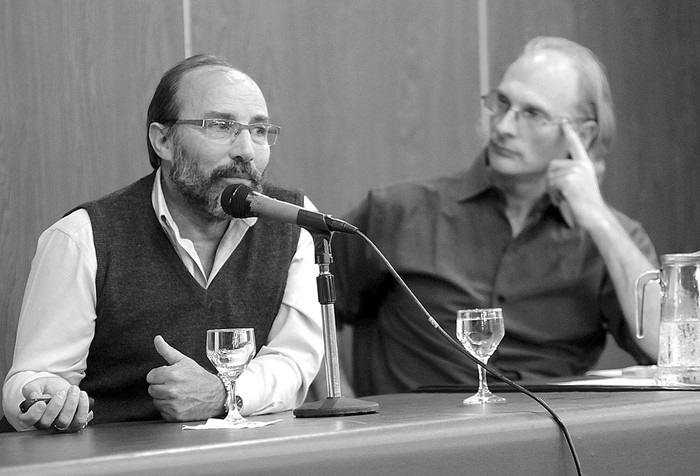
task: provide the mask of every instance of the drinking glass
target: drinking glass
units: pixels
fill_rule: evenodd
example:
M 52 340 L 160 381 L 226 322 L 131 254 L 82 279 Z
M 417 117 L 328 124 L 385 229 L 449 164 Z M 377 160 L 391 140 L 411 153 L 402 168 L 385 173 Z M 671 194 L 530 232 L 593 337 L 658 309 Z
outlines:
M 229 329 L 213 329 L 207 331 L 206 350 L 207 356 L 217 370 L 220 377 L 226 388 L 228 413 L 224 420 L 231 423 L 233 427 L 246 427 L 255 426 L 256 422 L 245 419 L 240 413 L 235 401 L 235 381 L 244 371 L 252 359 L 256 351 L 254 328 L 231 328 Z
M 480 309 L 459 310 L 457 314 L 457 323 L 456 334 L 458 339 L 469 352 L 485 364 L 496 349 L 505 333 L 501 308 L 485 308 Z M 485 369 L 478 365 L 479 379 L 479 387 L 476 393 L 462 402 L 466 405 L 492 403 L 505 403 L 505 398 L 492 394 L 487 385 Z

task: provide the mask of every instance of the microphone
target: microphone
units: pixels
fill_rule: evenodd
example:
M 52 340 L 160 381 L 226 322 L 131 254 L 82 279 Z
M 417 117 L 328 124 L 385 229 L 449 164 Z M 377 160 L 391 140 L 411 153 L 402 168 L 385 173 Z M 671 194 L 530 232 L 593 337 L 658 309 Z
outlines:
M 302 227 L 310 231 L 329 232 L 335 231 L 352 234 L 357 234 L 358 228 L 343 220 L 318 212 L 308 210 L 293 204 L 275 199 L 254 191 L 249 187 L 243 184 L 234 184 L 226 187 L 222 193 L 220 200 L 221 206 L 224 212 L 235 218 L 261 217 L 267 219 L 289 223 Z

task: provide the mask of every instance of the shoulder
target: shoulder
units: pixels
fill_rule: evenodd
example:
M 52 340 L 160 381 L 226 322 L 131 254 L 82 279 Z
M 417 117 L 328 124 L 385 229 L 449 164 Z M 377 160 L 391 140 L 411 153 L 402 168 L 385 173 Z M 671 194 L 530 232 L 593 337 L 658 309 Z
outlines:
M 70 256 L 71 250 L 75 250 L 81 255 L 87 258 L 90 263 L 94 262 L 94 254 L 93 233 L 91 220 L 86 210 L 82 209 L 78 209 L 63 217 L 43 232 L 39 238 L 37 248 L 37 254 L 47 253 L 51 255 L 62 256 L 65 260 Z
M 77 243 L 92 242 L 92 227 L 90 221 L 90 217 L 86 210 L 78 208 L 63 217 L 44 231 L 41 236 L 40 240 L 44 240 L 60 235 L 62 235 Z
M 98 199 L 95 203 L 106 204 L 127 200 L 142 200 L 144 197 L 150 199 L 155 177 L 153 172 L 135 182 Z
M 65 234 L 69 236 L 79 235 L 85 232 L 85 230 L 91 228 L 91 223 L 87 211 L 81 208 L 77 208 L 63 217 L 46 230 L 47 232 L 52 231 L 57 231 Z
M 404 211 L 408 213 L 423 209 L 435 210 L 437 208 L 441 208 L 443 203 L 447 201 L 454 201 L 455 197 L 454 191 L 459 189 L 460 176 L 440 176 L 430 178 L 409 180 L 375 188 L 369 190 L 363 203 L 365 210 L 370 211 L 385 209 Z
M 133 205 L 127 205 L 135 202 L 140 203 L 146 199 L 149 203 L 154 179 L 154 172 L 133 183 L 92 201 L 86 202 L 74 208 L 67 213 L 66 216 L 71 213 L 79 209 L 86 209 L 91 216 L 101 210 L 116 207 L 125 207 L 128 209 Z
M 453 190 L 454 178 L 449 176 L 441 176 L 430 178 L 405 181 L 370 189 L 363 200 L 344 216 L 346 220 L 363 230 L 373 232 L 384 230 L 388 233 L 398 233 L 400 229 L 412 223 L 418 223 L 435 216 L 448 206 L 448 202 L 454 202 Z

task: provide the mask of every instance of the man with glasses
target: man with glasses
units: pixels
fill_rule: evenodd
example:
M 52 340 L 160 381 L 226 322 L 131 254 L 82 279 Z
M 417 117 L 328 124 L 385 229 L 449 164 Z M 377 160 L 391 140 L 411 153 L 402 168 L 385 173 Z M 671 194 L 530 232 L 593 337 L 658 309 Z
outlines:
M 656 267 L 656 251 L 640 225 L 607 205 L 601 195 L 598 180 L 604 169 L 604 157 L 614 134 L 614 120 L 609 86 L 602 66 L 588 49 L 562 38 L 536 38 L 527 45 L 522 55 L 509 66 L 497 88 L 482 99 L 491 117 L 489 138 L 483 153 L 468 170 L 458 174 L 372 190 L 360 206 L 346 217 L 378 246 L 439 325 L 454 337 L 458 309 L 501 307 L 507 332 L 489 363 L 513 380 L 528 381 L 582 374 L 596 364 L 609 334 L 640 363 L 650 364 L 656 355 L 657 338 L 652 334 L 638 343 L 633 335 L 635 313 L 634 282 L 641 273 Z M 410 391 L 422 387 L 476 384 L 476 368 L 437 332 L 363 242 L 355 238 L 338 235 L 332 240 L 340 321 L 354 326 L 353 381 L 357 396 Z M 658 328 L 659 310 L 649 303 L 649 330 Z
M 147 147 L 154 172 L 123 189 L 77 208 L 42 234 L 27 286 L 19 324 L 13 364 L 4 386 L 3 402 L 5 415 L 15 428 L 68 432 L 81 430 L 91 419 L 95 423 L 163 418 L 170 421 L 200 420 L 225 415 L 225 388 L 206 357 L 205 338 L 208 328 L 253 327 L 258 345 L 256 356 L 236 382 L 237 405 L 243 414 L 269 413 L 290 409 L 302 403 L 323 357 L 321 314 L 316 292 L 313 240 L 308 232 L 295 226 L 253 218 L 233 219 L 222 211 L 219 198 L 225 187 L 239 182 L 278 199 L 314 208 L 302 193 L 269 185 L 263 175 L 280 128 L 269 123 L 266 101 L 255 81 L 220 58 L 199 54 L 174 66 L 162 77 L 149 106 L 147 120 Z M 24 414 L 18 409 L 21 401 L 46 394 L 51 401 L 35 403 Z

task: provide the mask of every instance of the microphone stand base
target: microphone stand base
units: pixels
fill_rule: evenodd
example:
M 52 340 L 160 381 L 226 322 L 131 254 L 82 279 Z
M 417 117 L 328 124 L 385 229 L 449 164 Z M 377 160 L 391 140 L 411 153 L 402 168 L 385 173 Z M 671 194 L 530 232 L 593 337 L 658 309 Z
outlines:
M 324 400 L 313 402 L 308 402 L 293 410 L 293 414 L 297 417 L 307 418 L 312 417 L 321 417 L 340 416 L 360 414 L 373 413 L 378 411 L 379 403 L 373 402 L 339 396 L 341 397 L 329 397 Z

